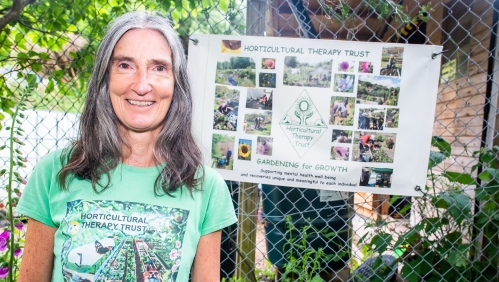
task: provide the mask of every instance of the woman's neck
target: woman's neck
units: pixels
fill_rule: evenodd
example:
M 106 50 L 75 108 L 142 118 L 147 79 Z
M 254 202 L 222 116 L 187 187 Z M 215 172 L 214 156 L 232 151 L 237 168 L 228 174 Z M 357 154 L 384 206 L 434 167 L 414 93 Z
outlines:
M 159 132 L 154 131 L 142 132 L 132 132 L 128 131 L 123 135 L 127 142 L 129 146 L 123 146 L 123 162 L 128 165 L 132 166 L 141 167 L 149 167 L 154 166 L 159 164 L 160 160 L 156 159 L 153 152 L 155 143 Z

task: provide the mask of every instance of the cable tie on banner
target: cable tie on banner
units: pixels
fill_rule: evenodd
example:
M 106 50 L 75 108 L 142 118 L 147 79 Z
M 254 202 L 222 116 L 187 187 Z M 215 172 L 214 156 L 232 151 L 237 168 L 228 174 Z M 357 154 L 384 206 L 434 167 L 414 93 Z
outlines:
M 447 50 L 443 50 L 440 52 L 433 52 L 431 58 L 434 59 L 439 55 L 441 55 L 443 53 L 449 51 Z
M 189 37 L 189 40 L 193 41 L 194 45 L 196 45 L 200 42 L 199 41 L 198 39 L 193 39 Z

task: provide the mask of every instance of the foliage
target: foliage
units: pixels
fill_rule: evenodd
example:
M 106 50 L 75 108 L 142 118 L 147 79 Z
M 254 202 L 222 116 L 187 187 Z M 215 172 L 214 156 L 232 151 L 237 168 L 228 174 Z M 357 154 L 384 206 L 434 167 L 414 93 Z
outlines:
M 20 167 L 25 167 L 24 163 L 26 159 L 22 157 L 20 148 L 23 144 L 19 139 L 23 134 L 24 130 L 21 127 L 24 116 L 23 112 L 26 108 L 27 97 L 31 94 L 36 86 L 36 76 L 32 74 L 27 77 L 28 82 L 16 106 L 11 113 L 11 117 L 10 126 L 5 128 L 9 133 L 8 143 L 0 147 L 0 149 L 9 149 L 9 160 L 6 165 L 9 167 L 0 170 L 0 176 L 8 176 L 6 188 L 7 194 L 7 202 L 1 204 L 5 210 L 1 214 L 6 217 L 1 220 L 7 220 L 8 224 L 0 235 L 0 278 L 6 278 L 6 281 L 15 281 L 19 270 L 19 256 L 22 252 L 24 241 L 24 219 L 19 217 L 14 217 L 14 208 L 17 204 L 21 194 L 20 185 L 26 184 L 26 180 L 16 171 Z
M 387 152 L 381 148 L 377 149 L 374 149 L 373 153 L 374 157 L 373 161 L 375 162 L 384 163 L 393 163 L 393 159 L 389 156 Z
M 419 19 L 426 21 L 430 18 L 429 15 L 433 10 L 430 4 L 422 5 L 417 14 L 413 17 L 406 11 L 402 5 L 390 0 L 364 0 L 359 3 L 354 1 L 344 0 L 319 0 L 318 2 L 322 10 L 326 17 L 344 25 L 350 31 L 354 30 L 358 28 L 355 21 L 361 11 L 368 10 L 372 12 L 380 20 L 388 20 L 395 19 L 396 22 L 403 23 L 409 23 Z M 348 32 L 347 39 L 351 39 L 352 33 Z
M 255 268 L 255 275 L 259 282 L 260 281 L 274 281 L 275 279 L 275 270 L 270 261 L 269 260 L 265 260 L 265 268 L 262 270 Z
M 403 265 L 401 272 L 402 278 L 408 281 L 451 281 L 459 277 L 460 281 L 476 281 L 485 278 L 490 282 L 497 274 L 499 251 L 497 234 L 499 223 L 498 211 L 499 203 L 498 180 L 499 172 L 497 158 L 499 150 L 497 146 L 492 149 L 483 149 L 473 154 L 479 158 L 479 162 L 473 167 L 472 172 L 482 166 L 483 170 L 476 178 L 467 173 L 444 172 L 439 180 L 432 169 L 449 157 L 451 153 L 450 144 L 440 137 L 432 137 L 432 145 L 439 150 L 430 153 L 428 179 L 430 184 L 426 188 L 423 196 L 416 205 L 408 205 L 403 209 L 413 208 L 422 220 L 402 234 L 395 234 L 383 225 L 376 227 L 369 242 L 363 242 L 370 234 L 361 238 L 360 243 L 364 243 L 372 253 L 381 255 L 387 251 L 404 250 L 403 254 L 396 260 Z M 460 186 L 464 185 L 478 185 L 476 192 L 476 199 L 482 202 L 480 210 L 472 215 L 472 204 L 470 198 Z M 473 238 L 473 227 L 483 231 L 484 242 L 478 244 Z M 371 278 L 371 281 L 384 281 L 384 274 L 378 271 L 376 277 Z M 436 188 L 445 185 L 445 191 L 438 191 Z M 391 201 L 392 204 L 398 197 L 394 197 Z
M 332 260 L 339 260 L 347 254 L 346 251 L 340 251 L 334 254 L 326 254 L 322 248 L 314 249 L 307 240 L 308 237 L 311 232 L 317 233 L 324 237 L 330 244 L 338 244 L 332 239 L 339 234 L 327 228 L 323 230 L 318 230 L 312 225 L 307 225 L 300 228 L 295 227 L 290 216 L 286 216 L 286 223 L 287 229 L 286 234 L 288 238 L 287 242 L 284 246 L 285 249 L 288 244 L 290 249 L 287 255 L 287 262 L 284 267 L 284 271 L 282 281 L 289 282 L 321 282 L 323 281 L 319 274 L 325 270 L 325 265 Z
M 76 0 L 68 1 L 44 0 L 40 1 L 21 1 L 26 5 L 19 15 L 0 28 L 0 112 L 10 113 L 21 95 L 20 90 L 26 86 L 27 75 L 37 74 L 38 86 L 34 88 L 35 95 L 27 106 L 37 109 L 56 109 L 77 112 L 81 109 L 93 63 L 93 56 L 107 24 L 115 17 L 128 11 L 139 10 L 157 11 L 166 15 L 173 21 L 174 27 L 187 45 L 189 36 L 192 32 L 223 34 L 244 33 L 244 10 L 240 11 L 239 6 L 243 3 L 238 0 L 224 0 L 220 1 L 206 0 L 175 1 L 169 0 L 134 0 L 122 2 L 114 0 Z M 11 1 L 0 0 L 0 9 L 5 20 L 9 16 Z

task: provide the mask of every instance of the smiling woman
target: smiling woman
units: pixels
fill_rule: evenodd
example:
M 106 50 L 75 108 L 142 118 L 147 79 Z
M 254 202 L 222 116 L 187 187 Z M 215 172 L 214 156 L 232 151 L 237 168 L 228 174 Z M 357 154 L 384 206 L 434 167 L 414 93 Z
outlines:
M 160 126 L 167 113 L 174 93 L 174 78 L 171 60 L 171 50 L 164 36 L 157 31 L 149 29 L 133 29 L 124 34 L 115 47 L 111 63 L 109 88 L 112 106 L 120 123 L 120 129 L 127 131 L 152 131 L 154 135 L 159 134 Z
M 24 256 L 18 281 L 188 281 L 190 275 L 193 281 L 219 281 L 221 229 L 237 221 L 226 184 L 215 171 L 201 166 L 201 153 L 191 134 L 192 97 L 186 69 L 187 65 L 182 43 L 165 17 L 135 11 L 116 18 L 99 46 L 80 124 L 80 135 L 70 148 L 49 153 L 37 165 L 31 176 L 16 211 L 29 217 Z

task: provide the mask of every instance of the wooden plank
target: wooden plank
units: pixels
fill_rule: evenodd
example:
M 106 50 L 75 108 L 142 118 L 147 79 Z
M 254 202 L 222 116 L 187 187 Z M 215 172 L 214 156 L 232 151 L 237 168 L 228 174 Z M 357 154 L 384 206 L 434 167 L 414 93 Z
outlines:
M 468 97 L 459 97 L 457 96 L 450 100 L 445 102 L 446 103 L 439 102 L 441 103 L 437 103 L 435 111 L 436 113 L 443 111 L 447 109 L 456 109 L 466 107 L 472 107 L 476 109 L 478 109 L 482 108 L 485 104 L 485 93 L 481 93 L 479 92 L 474 95 L 472 95 Z
M 462 172 L 468 171 L 467 172 L 471 171 L 471 167 L 477 163 L 477 159 L 475 158 L 470 157 L 466 157 L 462 156 L 464 157 L 456 157 L 452 158 L 452 157 L 444 161 L 444 167 L 445 171 Z
M 483 117 L 477 116 L 471 116 L 467 117 L 462 117 L 458 119 L 453 118 L 449 119 L 439 119 L 434 122 L 433 130 L 439 129 L 443 129 L 446 128 L 450 129 L 457 128 L 462 129 L 468 127 L 473 127 L 482 126 L 484 121 Z
M 494 10 L 494 0 L 481 0 L 477 1 L 474 1 L 471 8 L 472 12 L 483 18 L 484 16 L 488 14 L 492 14 Z
M 256 238 L 257 226 L 258 194 L 257 184 L 251 183 L 241 183 L 239 195 L 239 205 L 240 211 L 238 217 L 239 227 L 237 231 L 237 246 L 239 250 L 236 257 L 236 274 L 235 272 L 236 280 L 241 279 L 245 281 L 256 282 L 254 273 L 255 263 Z
M 485 96 L 486 90 L 486 83 L 487 76 L 483 72 L 481 75 L 483 80 L 486 80 L 482 83 L 466 83 L 465 81 L 463 85 L 457 85 L 457 86 L 449 84 L 439 92 L 437 97 L 438 101 L 437 103 L 446 103 L 457 98 L 459 99 L 468 98 L 475 95 L 480 96 Z M 458 90 L 456 93 L 456 88 Z
M 478 115 L 483 116 L 483 108 L 481 109 L 477 109 L 470 107 L 463 107 L 465 108 L 457 109 L 447 109 L 443 111 L 436 114 L 436 119 L 445 119 L 454 118 L 458 119 L 462 117 L 473 116 L 474 116 Z
M 433 136 L 448 137 L 452 138 L 453 137 L 472 137 L 476 136 L 481 137 L 483 128 L 480 124 L 480 126 L 471 127 L 459 128 L 453 128 L 449 129 L 444 128 L 440 129 L 434 129 L 432 133 Z
M 441 84 L 439 85 L 439 89 L 438 91 L 439 95 L 451 92 L 455 92 L 455 91 L 458 87 L 462 88 L 470 86 L 477 88 L 484 86 L 486 86 L 487 80 L 487 75 L 485 74 L 477 74 L 472 76 L 459 78 L 459 79 L 446 83 Z
M 473 152 L 480 150 L 480 147 L 469 146 L 467 147 L 458 146 L 454 145 L 455 146 L 451 146 L 451 151 L 452 155 L 459 156 L 472 156 Z
M 472 147 L 480 147 L 481 145 L 481 138 L 479 137 L 471 137 L 465 136 L 463 137 L 457 137 L 453 139 L 455 140 L 449 140 L 452 147 L 453 146 Z

